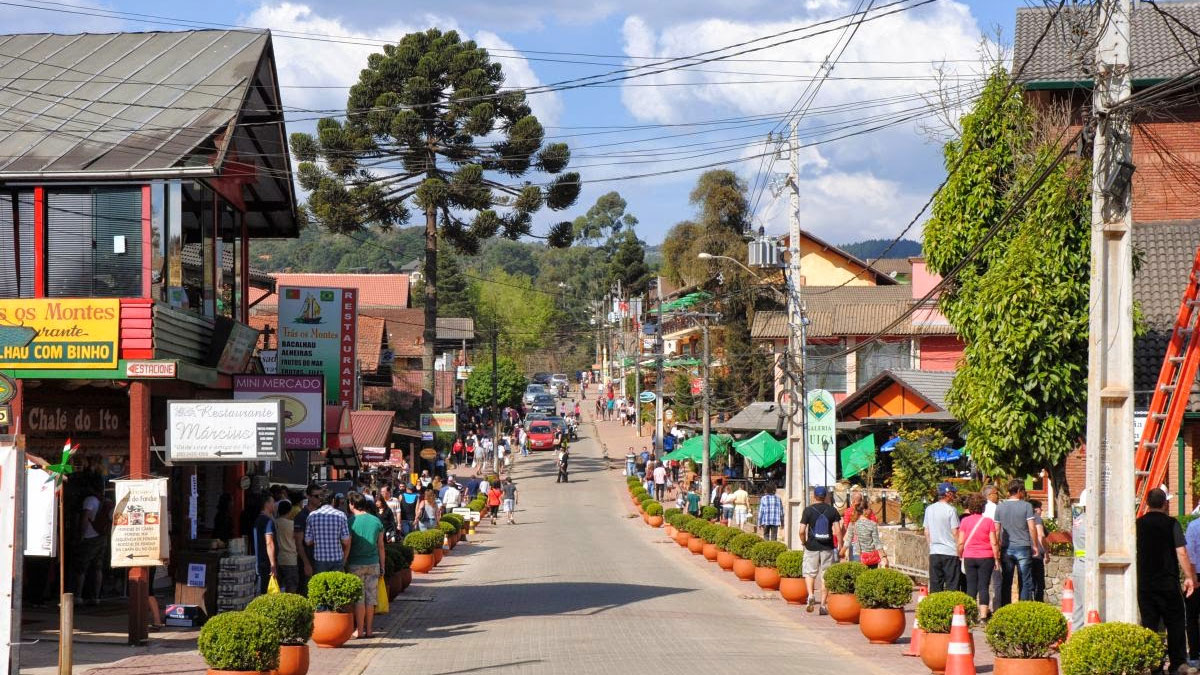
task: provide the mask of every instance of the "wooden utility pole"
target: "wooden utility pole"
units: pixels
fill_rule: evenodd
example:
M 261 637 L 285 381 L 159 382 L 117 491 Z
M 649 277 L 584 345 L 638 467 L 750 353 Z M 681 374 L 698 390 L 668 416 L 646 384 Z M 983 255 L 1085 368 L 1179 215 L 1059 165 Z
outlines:
M 788 180 L 791 191 L 789 215 L 789 257 L 787 273 L 787 298 L 789 338 L 786 363 L 784 368 L 788 399 L 787 460 L 785 542 L 790 549 L 799 549 L 801 544 L 797 531 L 801 516 L 809 497 L 807 462 L 806 396 L 804 378 L 805 330 L 803 312 L 801 262 L 801 232 L 799 216 L 799 187 L 798 183 L 799 157 L 798 116 L 791 123 L 789 146 L 790 170 Z
M 1103 621 L 1137 622 L 1134 521 L 1133 346 L 1131 230 L 1131 190 L 1130 183 L 1132 146 L 1130 112 L 1120 106 L 1131 95 L 1130 50 L 1131 0 L 1098 0 L 1101 9 L 1098 16 L 1099 36 L 1096 46 L 1093 110 L 1096 123 L 1093 164 L 1090 295 L 1089 300 L 1089 366 L 1086 445 L 1086 541 L 1084 602 L 1086 610 L 1098 610 Z

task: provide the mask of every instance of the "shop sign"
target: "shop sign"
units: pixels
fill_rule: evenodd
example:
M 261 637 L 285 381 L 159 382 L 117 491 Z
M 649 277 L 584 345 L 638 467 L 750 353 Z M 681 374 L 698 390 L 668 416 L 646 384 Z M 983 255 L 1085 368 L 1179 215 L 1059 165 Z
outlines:
M 19 597 L 18 581 L 22 576 L 23 556 L 10 551 L 5 555 L 0 555 L 0 639 L 0 666 L 7 672 L 16 672 L 13 645 L 20 644 L 21 608 L 13 603 L 14 597 Z M 0 440 L 0 515 L 0 542 L 7 542 L 10 548 L 20 538 L 19 521 L 19 497 L 24 485 L 21 470 L 24 464 L 24 451 L 16 446 L 15 436 L 2 436 Z
M 457 417 L 455 413 L 428 413 L 420 415 L 420 430 L 424 432 L 448 433 L 452 433 L 456 431 L 456 425 Z
M 280 459 L 283 425 L 283 403 L 277 399 L 267 400 L 167 401 L 167 460 L 177 462 L 195 462 L 276 461 Z
M 128 430 L 127 420 L 128 410 L 125 408 L 37 405 L 26 407 L 24 414 L 24 428 L 29 435 L 37 437 L 58 436 L 121 436 Z
M 233 322 L 230 327 L 229 333 L 217 364 L 218 372 L 229 374 L 244 372 L 249 361 L 252 356 L 260 334 L 258 330 L 244 324 Z
M 324 439 L 324 377 L 320 375 L 234 375 L 234 400 L 279 400 L 283 406 L 283 440 L 285 449 L 307 451 L 322 450 Z
M 5 404 L 10 402 L 16 396 L 17 388 L 15 381 L 0 373 L 0 404 Z
M 113 369 L 118 365 L 119 299 L 44 299 L 0 299 L 0 369 Z
M 25 480 L 25 541 L 24 552 L 26 556 L 52 557 L 56 556 L 57 540 L 57 519 L 56 486 L 52 476 L 46 471 L 31 463 L 26 469 Z
M 325 376 L 326 404 L 353 407 L 356 389 L 356 355 L 357 289 L 350 289 L 283 286 L 279 288 L 278 372 L 288 374 L 321 374 Z
M 639 394 L 639 400 L 644 403 L 653 403 L 658 399 L 654 391 L 644 391 Z
M 7 405 L 0 405 L 0 426 L 7 426 L 11 424 L 11 406 Z
M 127 361 L 126 366 L 126 377 L 130 379 L 174 379 L 177 374 L 177 365 L 175 361 Z
M 693 377 L 690 381 L 690 393 L 694 396 L 701 395 L 704 390 L 704 379 L 701 377 Z
M 140 567 L 161 565 L 167 556 L 167 478 L 154 479 L 113 481 L 116 505 L 114 509 L 110 547 L 112 567 Z
M 425 448 L 421 450 L 420 455 L 421 458 L 427 460 L 432 460 L 436 459 L 437 451 L 433 448 Z
M 364 463 L 380 463 L 385 461 L 388 456 L 388 449 L 384 447 L 367 446 L 362 448 L 360 453 L 361 459 Z
M 836 429 L 835 403 L 833 397 L 828 391 L 821 389 L 814 389 L 808 391 L 805 409 L 806 416 L 808 456 L 807 467 L 809 484 L 815 486 L 831 486 L 837 483 L 836 470 L 837 454 L 835 445 Z
M 278 361 L 277 363 L 278 350 L 272 349 L 270 350 L 260 350 L 259 357 L 264 373 L 271 375 L 277 374 Z
M 470 366 L 458 366 L 456 369 L 456 379 L 462 381 L 468 380 L 474 368 Z

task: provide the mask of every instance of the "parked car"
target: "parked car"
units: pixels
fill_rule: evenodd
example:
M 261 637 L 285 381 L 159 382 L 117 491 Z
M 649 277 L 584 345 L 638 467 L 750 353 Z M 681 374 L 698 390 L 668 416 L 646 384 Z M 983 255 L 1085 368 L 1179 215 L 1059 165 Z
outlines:
M 533 396 L 532 402 L 530 405 L 531 412 L 539 412 L 548 414 L 552 414 L 556 412 L 556 404 L 554 396 L 548 393 L 538 393 Z
M 539 421 L 547 421 L 550 417 L 547 413 L 531 412 L 525 416 L 524 424 L 527 430 L 532 423 Z
M 565 374 L 555 374 L 551 376 L 550 384 L 555 387 L 569 388 L 569 383 L 568 376 Z
M 534 401 L 534 397 L 538 394 L 542 394 L 547 393 L 546 386 L 539 384 L 528 384 L 523 397 L 523 404 L 528 407 L 532 405 Z
M 532 383 L 543 385 L 549 385 L 551 382 L 551 374 L 544 372 L 540 372 L 534 374 L 531 379 Z
M 569 426 L 565 418 L 557 415 L 551 415 L 546 418 L 554 427 L 565 435 L 569 433 Z
M 530 450 L 554 450 L 557 446 L 556 435 L 554 425 L 547 421 L 537 421 L 530 425 L 528 433 L 528 441 Z

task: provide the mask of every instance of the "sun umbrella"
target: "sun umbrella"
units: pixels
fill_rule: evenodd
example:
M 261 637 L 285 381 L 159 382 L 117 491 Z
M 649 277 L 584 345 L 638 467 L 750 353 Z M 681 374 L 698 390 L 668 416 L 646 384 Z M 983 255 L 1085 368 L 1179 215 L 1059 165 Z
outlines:
M 745 457 L 755 466 L 759 468 L 765 468 L 773 465 L 783 460 L 786 454 L 786 449 L 783 443 L 779 441 L 765 431 L 761 431 L 756 435 L 748 439 L 734 443 L 734 449 Z

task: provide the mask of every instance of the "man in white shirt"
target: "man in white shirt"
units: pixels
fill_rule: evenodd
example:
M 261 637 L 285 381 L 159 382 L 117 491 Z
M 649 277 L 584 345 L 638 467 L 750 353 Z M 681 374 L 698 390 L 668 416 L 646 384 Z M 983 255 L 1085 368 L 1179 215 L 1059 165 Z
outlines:
M 667 471 L 661 462 L 657 462 L 653 471 L 653 480 L 655 495 L 655 499 L 660 502 L 664 499 Z
M 461 488 L 455 480 L 451 479 L 443 496 L 443 507 L 446 512 L 458 507 L 461 494 Z

